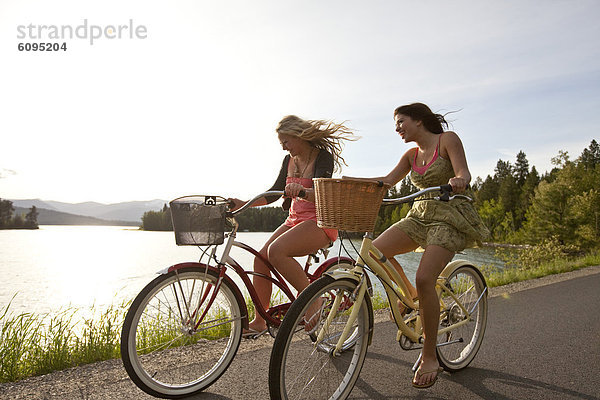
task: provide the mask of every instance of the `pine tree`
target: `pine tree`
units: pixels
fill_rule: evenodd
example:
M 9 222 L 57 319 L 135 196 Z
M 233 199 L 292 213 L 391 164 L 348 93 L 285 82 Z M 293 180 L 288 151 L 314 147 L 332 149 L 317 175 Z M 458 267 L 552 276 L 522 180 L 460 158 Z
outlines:
M 496 179 L 489 175 L 488 175 L 485 180 L 478 188 L 475 194 L 477 204 L 482 205 L 486 201 L 492 200 L 497 200 L 498 196 L 499 185 Z
M 37 229 L 39 228 L 37 220 L 37 218 L 39 214 L 36 207 L 32 206 L 28 214 L 27 215 L 26 213 L 24 226 L 29 229 Z
M 501 180 L 498 192 L 498 198 L 503 207 L 504 211 L 509 213 L 514 214 L 515 210 L 517 206 L 520 194 L 520 189 L 515 179 L 512 175 L 508 175 Z
M 516 162 L 514 168 L 514 176 L 516 180 L 517 185 L 520 187 L 523 185 L 526 179 L 529 174 L 529 163 L 524 152 L 520 150 L 516 158 Z
M 540 181 L 540 177 L 534 165 L 527 176 L 524 182 L 521 186 L 521 190 L 515 214 L 516 229 L 520 229 L 525 221 L 525 214 L 527 210 L 530 206 L 534 197 L 535 192 L 534 192 Z
M 5 228 L 11 226 L 12 215 L 14 211 L 15 211 L 11 201 L 5 200 L 0 199 L 0 228 Z
M 593 169 L 596 165 L 600 165 L 600 145 L 593 139 L 590 145 L 587 149 L 584 149 L 578 161 L 580 163 L 587 169 Z
M 500 184 L 506 177 L 511 176 L 512 176 L 513 168 L 509 161 L 498 160 L 495 170 L 495 175 L 494 177 L 496 181 Z

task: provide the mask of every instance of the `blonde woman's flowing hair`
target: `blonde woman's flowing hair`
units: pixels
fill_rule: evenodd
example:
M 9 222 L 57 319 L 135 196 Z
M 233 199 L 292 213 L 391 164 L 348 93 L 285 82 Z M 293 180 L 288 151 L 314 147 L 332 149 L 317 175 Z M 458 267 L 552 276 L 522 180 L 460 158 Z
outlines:
M 351 130 L 342 124 L 337 124 L 331 121 L 321 120 L 305 120 L 294 115 L 288 115 L 281 120 L 276 128 L 276 132 L 281 135 L 294 136 L 310 142 L 314 147 L 328 151 L 333 157 L 336 170 L 341 170 L 342 164 L 347 165 L 343 157 L 341 156 L 343 141 L 352 140 L 356 140 L 360 137 L 355 136 Z

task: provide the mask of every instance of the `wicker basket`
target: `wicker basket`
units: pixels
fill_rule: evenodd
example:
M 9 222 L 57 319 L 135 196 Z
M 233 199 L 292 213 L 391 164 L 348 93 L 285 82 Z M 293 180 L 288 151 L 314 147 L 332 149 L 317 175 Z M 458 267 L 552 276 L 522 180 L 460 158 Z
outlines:
M 355 179 L 314 178 L 314 184 L 316 200 L 317 221 L 318 227 L 357 232 L 373 232 L 374 226 L 382 200 L 389 186 L 373 181 L 367 181 Z
M 186 196 L 174 200 L 169 203 L 175 236 L 177 245 L 215 245 L 224 243 L 224 234 L 226 217 L 226 213 L 228 209 L 228 204 L 226 199 L 216 196 Z

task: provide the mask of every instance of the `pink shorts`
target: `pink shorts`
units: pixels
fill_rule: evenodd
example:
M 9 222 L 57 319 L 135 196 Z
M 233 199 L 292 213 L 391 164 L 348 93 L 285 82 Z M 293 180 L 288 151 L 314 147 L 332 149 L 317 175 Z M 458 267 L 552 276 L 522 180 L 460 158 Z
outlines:
M 325 228 L 321 228 L 330 240 L 331 242 L 332 243 L 336 241 L 338 237 L 338 230 L 334 229 Z M 316 222 L 316 216 L 315 219 L 307 219 L 303 220 L 295 219 L 291 219 L 289 216 L 284 223 L 285 226 L 293 227 L 304 221 L 311 220 Z

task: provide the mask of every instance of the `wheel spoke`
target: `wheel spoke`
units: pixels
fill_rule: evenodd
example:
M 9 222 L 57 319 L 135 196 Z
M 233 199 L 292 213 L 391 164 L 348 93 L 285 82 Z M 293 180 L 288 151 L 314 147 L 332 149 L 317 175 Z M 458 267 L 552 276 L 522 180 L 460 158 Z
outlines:
M 446 281 L 446 286 L 450 293 L 443 290 L 441 294 L 445 307 L 440 324 L 440 329 L 444 328 L 446 333 L 438 335 L 438 345 L 437 349 L 438 359 L 441 365 L 448 370 L 455 371 L 466 367 L 474 358 L 482 341 L 487 318 L 487 289 L 479 274 L 473 266 L 464 266 L 457 269 Z
M 269 371 L 269 385 L 272 396 L 293 399 L 314 399 L 345 398 L 350 392 L 359 374 L 366 355 L 368 343 L 370 299 L 367 295 L 360 306 L 352 303 L 333 309 L 329 306 L 324 309 L 324 316 L 320 318 L 318 332 L 322 331 L 322 340 L 318 343 L 314 342 L 299 325 L 310 305 L 322 297 L 327 298 L 327 303 L 332 305 L 336 295 L 346 300 L 356 287 L 356 282 L 344 279 L 335 280 L 329 275 L 314 282 L 301 293 L 288 312 L 280 328 L 274 344 Z M 340 355 L 334 356 L 333 351 L 345 326 L 352 308 L 357 306 L 361 307 L 348 337 L 345 341 Z M 336 311 L 335 316 L 328 314 Z
M 227 368 L 235 355 L 241 339 L 241 307 L 235 295 L 225 282 L 220 287 L 211 305 L 202 301 L 204 288 L 213 287 L 218 277 L 202 268 L 186 268 L 178 272 L 160 276 L 146 286 L 134 301 L 126 317 L 121 340 L 121 353 L 126 370 L 132 379 L 141 389 L 154 396 L 186 396 L 203 390 L 215 381 Z M 196 327 L 201 314 L 207 317 Z

